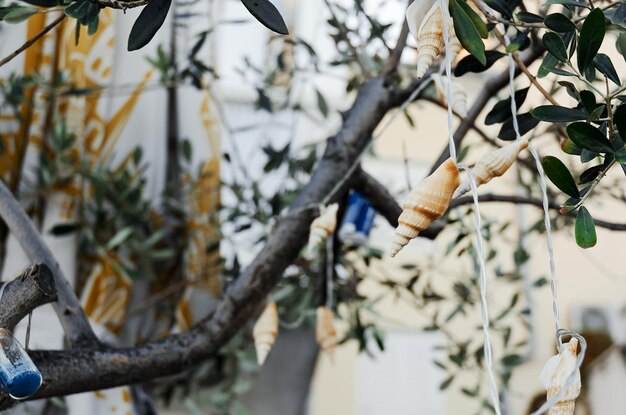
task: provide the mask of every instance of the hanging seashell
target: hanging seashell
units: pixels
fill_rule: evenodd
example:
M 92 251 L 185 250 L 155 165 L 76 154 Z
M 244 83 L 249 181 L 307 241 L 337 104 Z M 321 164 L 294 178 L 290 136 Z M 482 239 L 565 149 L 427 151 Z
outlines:
M 444 48 L 443 18 L 440 1 L 436 0 L 414 0 L 407 10 L 406 16 L 410 31 L 417 40 L 417 49 L 418 53 L 417 64 L 417 78 L 423 77 L 435 59 L 441 52 Z M 452 19 L 448 15 L 449 25 L 449 39 L 451 60 L 455 60 L 454 59 L 460 50 L 460 44 L 454 30 Z
M 452 81 L 452 95 L 451 104 L 452 108 L 460 117 L 467 117 L 467 94 L 465 88 L 460 83 Z M 448 105 L 446 98 L 448 82 L 448 78 L 438 74 L 434 74 L 431 76 L 434 81 L 438 100 L 444 105 Z
M 393 258 L 409 241 L 417 236 L 419 232 L 427 228 L 432 222 L 440 217 L 446 212 L 453 193 L 460 183 L 458 169 L 452 160 L 448 159 L 408 194 L 403 203 L 403 211 L 398 219 L 399 223 L 391 249 L 390 254 Z
M 310 227 L 309 241 L 308 242 L 309 249 L 314 247 L 333 234 L 336 228 L 337 222 L 338 203 L 334 203 L 325 207 L 320 207 L 320 216 L 313 221 Z
M 336 330 L 334 324 L 334 318 L 332 310 L 329 307 L 321 306 L 317 308 L 316 315 L 316 339 L 322 350 L 327 351 L 333 350 L 338 341 Z
M 581 384 L 580 371 L 577 367 L 577 354 L 578 340 L 573 337 L 568 343 L 561 346 L 561 350 L 559 354 L 549 359 L 541 375 L 541 381 L 547 389 L 547 399 L 549 400 L 556 395 L 561 393 L 556 403 L 552 405 L 548 413 L 550 415 L 573 415 L 575 408 L 575 400 L 579 396 L 581 389 Z M 573 372 L 576 372 L 569 386 L 567 384 L 568 379 Z
M 471 170 L 476 182 L 476 187 L 489 182 L 492 178 L 502 176 L 509 168 L 517 158 L 518 154 L 528 146 L 528 141 L 523 138 L 494 151 L 487 153 L 483 158 L 479 160 Z M 467 176 L 453 195 L 454 198 L 461 196 L 471 189 L 469 178 Z
M 275 302 L 269 302 L 263 312 L 255 324 L 253 330 L 253 337 L 254 339 L 258 363 L 262 366 L 266 359 L 277 336 L 279 324 L 278 317 L 277 307 Z

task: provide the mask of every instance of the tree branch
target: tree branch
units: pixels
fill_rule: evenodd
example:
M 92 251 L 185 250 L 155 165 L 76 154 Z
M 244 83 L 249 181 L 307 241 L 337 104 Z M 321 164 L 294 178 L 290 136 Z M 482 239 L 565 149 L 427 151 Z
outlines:
M 473 125 L 484 108 L 496 92 L 508 85 L 509 79 L 508 68 L 494 78 L 487 82 L 479 95 L 470 109 L 467 115 L 460 124 L 454 134 L 454 141 L 457 148 Z M 525 65 L 529 65 L 543 55 L 545 50 L 542 45 L 534 44 L 526 55 L 522 59 Z M 447 144 L 446 147 L 430 169 L 431 174 L 434 170 L 450 156 Z M 516 77 L 522 72 L 517 68 L 515 74 Z
M 479 195 L 479 202 L 503 202 L 521 205 L 531 205 L 539 208 L 543 208 L 543 201 L 538 198 L 510 195 L 498 195 L 490 193 Z M 626 231 L 626 223 L 615 223 L 593 218 L 596 226 L 615 231 Z M 473 203 L 473 200 L 471 196 L 466 196 L 453 200 L 450 205 L 451 208 Z M 561 211 L 561 205 L 555 202 L 549 202 L 549 208 L 552 210 Z M 565 216 L 575 217 L 577 213 L 571 212 Z
M 63 13 L 58 18 L 53 21 L 48 25 L 40 32 L 38 33 L 32 38 L 28 40 L 19 48 L 12 53 L 1 60 L 0 61 L 0 67 L 6 64 L 30 47 L 50 31 L 64 20 L 65 16 Z
M 43 242 L 39 233 L 32 222 L 4 183 L 0 180 L 0 216 L 16 238 L 32 262 L 45 264 L 51 269 L 54 276 L 58 299 L 54 304 L 54 308 L 69 341 L 73 346 L 82 345 L 93 345 L 99 343 L 88 321 L 72 288 L 69 284 L 53 254 Z
M 44 264 L 37 264 L 28 268 L 19 276 L 11 281 L 5 283 L 0 301 L 0 327 L 8 329 L 12 331 L 19 321 L 37 307 L 56 300 L 56 289 L 53 275 L 49 267 Z

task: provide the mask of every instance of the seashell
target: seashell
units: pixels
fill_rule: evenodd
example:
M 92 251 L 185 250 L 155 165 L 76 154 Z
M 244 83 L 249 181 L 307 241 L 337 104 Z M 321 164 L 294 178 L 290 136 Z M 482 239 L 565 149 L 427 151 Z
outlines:
M 254 339 L 258 363 L 262 366 L 266 359 L 277 336 L 279 324 L 278 317 L 277 307 L 275 302 L 268 303 L 263 312 L 255 324 L 253 330 L 253 337 Z
M 467 93 L 464 87 L 460 83 L 452 81 L 452 94 L 451 105 L 453 110 L 462 117 L 467 117 Z M 434 81 L 438 100 L 445 105 L 447 104 L 446 96 L 447 92 L 448 78 L 438 74 L 433 74 L 432 78 Z
M 334 324 L 334 318 L 332 310 L 329 307 L 321 306 L 317 308 L 316 315 L 316 339 L 322 350 L 327 351 L 334 349 L 338 342 L 336 330 Z
M 562 345 L 560 353 L 548 360 L 541 375 L 544 386 L 547 382 L 547 399 L 549 400 L 558 393 L 562 393 L 557 402 L 552 405 L 548 413 L 550 415 L 573 415 L 575 408 L 575 401 L 581 391 L 581 384 L 580 371 L 577 367 L 577 354 L 578 340 L 573 338 L 566 344 Z M 575 374 L 571 384 L 566 389 L 568 377 L 575 371 Z
M 435 59 L 441 52 L 444 48 L 443 17 L 440 2 L 436 0 L 414 0 L 407 10 L 406 16 L 410 31 L 417 40 L 417 48 L 418 52 L 417 65 L 417 78 L 423 77 Z M 454 31 L 452 19 L 448 15 L 449 25 L 449 40 L 452 61 L 460 50 L 461 45 Z
M 398 219 L 399 223 L 391 249 L 389 254 L 393 257 L 413 238 L 417 236 L 419 232 L 425 229 L 435 220 L 442 216 L 448 208 L 452 195 L 460 182 L 458 170 L 454 162 L 448 159 L 408 194 L 403 203 L 403 211 Z
M 489 182 L 492 178 L 501 176 L 505 173 L 517 158 L 519 153 L 529 145 L 527 139 L 521 139 L 507 145 L 495 151 L 487 153 L 484 157 L 479 160 L 471 170 L 476 182 L 476 186 Z M 461 196 L 471 189 L 469 178 L 467 176 L 452 197 Z
M 310 227 L 310 231 L 308 244 L 310 248 L 314 247 L 333 234 L 336 228 L 337 222 L 338 203 L 334 203 L 325 207 L 321 207 L 320 212 L 320 216 L 313 221 Z

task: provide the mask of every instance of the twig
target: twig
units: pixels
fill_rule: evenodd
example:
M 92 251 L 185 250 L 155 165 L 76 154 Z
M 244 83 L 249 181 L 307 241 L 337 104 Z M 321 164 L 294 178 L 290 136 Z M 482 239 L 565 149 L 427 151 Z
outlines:
M 108 8 L 119 9 L 124 10 L 143 6 L 148 4 L 149 0 L 120 1 L 114 0 L 97 0 L 96 3 L 102 8 Z
M 504 202 L 522 205 L 531 205 L 541 208 L 543 201 L 537 198 L 518 196 L 498 195 L 489 193 L 479 196 L 479 202 Z M 626 231 L 626 223 L 615 223 L 597 219 L 594 219 L 595 224 L 600 227 L 615 231 Z M 453 200 L 450 205 L 451 208 L 473 203 L 472 197 L 466 196 Z M 549 207 L 553 210 L 561 211 L 561 207 L 558 203 L 550 202 Z M 569 212 L 567 216 L 575 216 L 575 212 Z
M 1 60 L 0 61 L 0 67 L 4 65 L 9 62 L 21 53 L 30 47 L 55 27 L 63 21 L 66 16 L 63 14 L 56 19 L 48 25 L 40 32 L 30 39 L 25 42 L 22 46 L 12 53 Z

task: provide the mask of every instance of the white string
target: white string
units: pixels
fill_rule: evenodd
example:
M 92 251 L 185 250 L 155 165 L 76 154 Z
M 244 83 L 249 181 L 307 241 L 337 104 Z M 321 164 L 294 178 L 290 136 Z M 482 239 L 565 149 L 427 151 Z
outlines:
M 528 148 L 535 161 L 536 167 L 539 175 L 544 213 L 544 222 L 546 230 L 546 235 L 549 263 L 553 312 L 555 320 L 555 329 L 557 334 L 561 328 L 560 323 L 560 316 L 558 304 L 557 279 L 551 226 L 549 208 L 549 201 L 547 191 L 547 182 L 540 158 L 535 148 L 529 142 Z M 515 69 L 516 65 L 511 53 L 508 53 L 509 61 L 509 84 L 511 104 L 511 110 L 513 118 L 513 127 L 515 132 L 516 140 L 522 139 L 519 129 L 517 117 L 517 106 L 515 100 Z M 503 25 L 504 40 L 506 46 L 510 46 L 510 40 Z M 558 341 L 556 346 L 561 347 Z
M 577 333 L 563 329 L 560 324 L 560 315 L 558 305 L 557 279 L 551 226 L 549 208 L 549 201 L 547 191 L 547 181 L 540 157 L 533 145 L 529 143 L 528 146 L 529 151 L 534 159 L 539 176 L 542 195 L 542 202 L 544 213 L 544 223 L 546 230 L 546 238 L 549 261 L 550 277 L 550 284 L 552 300 L 552 306 L 555 323 L 557 350 L 560 353 L 563 346 L 562 337 L 568 335 L 577 338 L 580 346 L 580 352 L 577 356 L 577 361 L 575 369 L 570 373 L 560 391 L 549 399 L 537 410 L 530 415 L 540 415 L 548 412 L 553 405 L 559 401 L 562 396 L 576 379 L 577 375 L 584 360 L 587 347 L 587 343 L 584 337 Z M 513 126 L 517 140 L 522 140 L 517 119 L 517 106 L 515 100 L 515 62 L 513 58 L 512 53 L 508 53 L 509 63 L 509 85 Z M 503 33 L 506 47 L 510 46 L 510 40 L 507 35 L 506 30 L 503 24 Z
M 450 29 L 450 16 L 449 16 L 447 0 L 440 0 L 440 5 L 442 16 L 445 51 L 445 58 L 444 58 L 447 81 L 446 91 L 447 115 L 449 142 L 449 149 L 450 157 L 456 165 L 457 163 L 456 145 L 454 141 L 453 114 L 451 100 L 453 92 L 452 86 L 451 55 L 451 50 L 449 42 L 450 38 L 449 27 Z
M 493 361 L 489 329 L 490 325 L 487 297 L 487 281 L 484 248 L 482 233 L 482 223 L 479 208 L 478 194 L 475 179 L 468 166 L 461 163 L 457 167 L 466 171 L 469 179 L 474 205 L 474 218 L 476 230 L 477 250 L 480 277 L 479 281 L 481 304 L 482 325 L 483 329 L 484 347 L 483 351 L 488 377 L 490 392 L 496 415 L 500 415 L 501 413 L 498 388 L 493 371 Z
M 325 304 L 327 308 L 332 308 L 333 300 L 333 285 L 334 263 L 334 239 L 332 234 L 326 239 L 326 299 Z
M 452 95 L 452 81 L 450 39 L 450 17 L 448 13 L 448 7 L 447 0 L 440 0 L 440 6 L 442 15 L 445 52 L 445 66 L 447 81 L 446 92 L 448 133 L 449 141 L 449 155 L 457 167 L 466 171 L 470 183 L 474 205 L 474 217 L 478 252 L 480 297 L 481 301 L 481 311 L 483 334 L 483 350 L 485 366 L 487 371 L 491 399 L 496 415 L 501 415 L 499 393 L 493 367 L 493 359 L 490 336 L 490 323 L 487 298 L 487 280 L 484 247 L 482 232 L 482 226 L 476 182 L 470 170 L 466 165 L 457 163 L 456 145 L 454 141 L 453 115 L 451 99 Z

